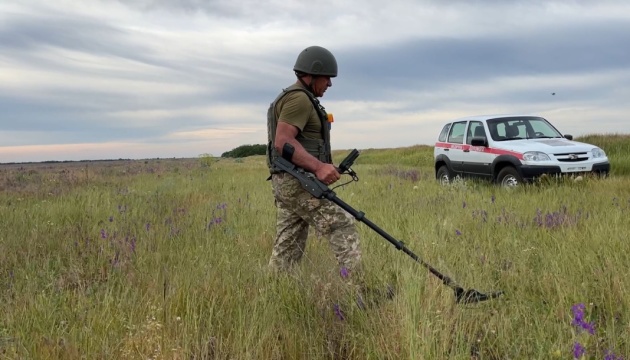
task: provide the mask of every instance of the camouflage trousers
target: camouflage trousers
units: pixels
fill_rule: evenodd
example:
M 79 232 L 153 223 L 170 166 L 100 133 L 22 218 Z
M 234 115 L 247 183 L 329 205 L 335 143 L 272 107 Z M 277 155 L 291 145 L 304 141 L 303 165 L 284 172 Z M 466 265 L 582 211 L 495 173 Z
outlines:
M 354 217 L 329 200 L 315 198 L 303 188 L 297 180 L 289 174 L 282 173 L 272 175 L 272 186 L 277 212 L 276 236 L 269 265 L 274 270 L 286 270 L 301 260 L 305 250 L 309 227 L 315 228 L 319 234 L 326 238 L 340 266 L 349 270 L 358 267 L 361 257 L 359 245 L 359 237 L 355 225 Z

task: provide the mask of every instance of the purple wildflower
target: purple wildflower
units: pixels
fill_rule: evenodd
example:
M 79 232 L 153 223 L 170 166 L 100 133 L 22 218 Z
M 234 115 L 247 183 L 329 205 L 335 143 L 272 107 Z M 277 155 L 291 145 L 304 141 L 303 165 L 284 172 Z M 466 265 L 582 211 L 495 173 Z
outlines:
M 623 360 L 623 357 L 621 356 L 617 356 L 610 350 L 606 350 L 604 360 Z
M 114 218 L 115 217 L 111 216 L 109 218 L 109 222 L 113 222 Z
M 146 231 L 149 231 L 150 229 L 150 223 L 146 223 L 145 227 Z
M 575 359 L 579 359 L 581 356 L 585 354 L 585 349 L 579 342 L 575 342 L 573 346 L 573 355 Z
M 339 320 L 343 321 L 345 320 L 345 316 L 343 312 L 338 304 L 334 304 L 334 307 L 333 305 L 335 315 L 337 316 Z
M 593 335 L 595 331 L 595 327 L 594 323 L 590 322 L 584 322 L 581 324 L 581 328 L 585 330 L 590 334 Z
M 107 234 L 105 230 L 103 229 L 101 229 L 100 234 L 100 235 L 102 239 L 106 239 L 107 238 Z
M 583 321 L 584 317 L 584 314 L 585 306 L 582 302 L 577 304 L 573 305 L 571 309 L 573 313 L 574 317 L 573 325 L 576 325 Z
M 455 233 L 456 233 L 457 236 L 460 236 L 462 234 L 461 231 L 460 231 L 456 229 Z
M 572 306 L 572 310 L 574 318 L 571 324 L 581 329 L 585 330 L 592 335 L 595 331 L 594 327 L 594 323 L 590 322 L 586 322 L 584 319 L 584 315 L 585 305 L 581 303 Z
M 340 272 L 340 276 L 344 279 L 348 278 L 349 274 L 349 270 L 345 267 L 341 267 Z

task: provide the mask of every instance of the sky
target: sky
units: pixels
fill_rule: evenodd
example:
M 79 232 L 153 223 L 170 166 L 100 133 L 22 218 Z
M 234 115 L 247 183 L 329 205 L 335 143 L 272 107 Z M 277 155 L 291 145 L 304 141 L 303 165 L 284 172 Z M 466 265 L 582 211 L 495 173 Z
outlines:
M 331 132 L 333 149 L 393 148 L 423 144 L 432 146 L 444 122 L 468 115 L 521 113 L 544 116 L 562 132 L 574 135 L 627 133 L 630 114 L 630 1 L 624 0 L 509 0 L 346 0 L 293 1 L 289 0 L 0 0 L 0 163 L 116 159 L 176 158 L 220 155 L 241 145 L 266 144 L 266 109 L 277 94 L 296 80 L 292 69 L 298 54 L 310 45 L 327 47 L 336 57 L 340 74 L 320 101 L 335 118 Z

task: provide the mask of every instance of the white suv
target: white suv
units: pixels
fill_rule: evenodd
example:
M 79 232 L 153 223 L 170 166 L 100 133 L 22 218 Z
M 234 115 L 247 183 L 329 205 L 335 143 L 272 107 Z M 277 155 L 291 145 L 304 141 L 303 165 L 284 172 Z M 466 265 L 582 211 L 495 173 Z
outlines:
M 489 179 L 505 186 L 514 186 L 522 182 L 534 179 L 544 174 L 553 175 L 591 173 L 607 175 L 610 170 L 610 164 L 604 151 L 595 145 L 572 141 L 572 135 L 563 135 L 543 117 L 530 115 L 484 115 L 461 118 L 445 124 L 435 144 L 434 154 L 436 177 L 440 182 L 445 183 L 456 177 L 472 177 Z

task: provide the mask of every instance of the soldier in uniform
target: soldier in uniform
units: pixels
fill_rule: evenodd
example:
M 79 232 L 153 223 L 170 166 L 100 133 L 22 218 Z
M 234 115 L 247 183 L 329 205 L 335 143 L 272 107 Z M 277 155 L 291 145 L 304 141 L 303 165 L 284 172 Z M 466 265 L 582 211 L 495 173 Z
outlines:
M 303 188 L 297 180 L 289 174 L 280 171 L 273 166 L 272 159 L 282 155 L 283 147 L 287 143 L 293 146 L 294 150 L 291 161 L 298 166 L 315 175 L 319 180 L 328 185 L 335 183 L 341 176 L 332 162 L 330 139 L 330 130 L 326 113 L 318 100 L 332 84 L 331 79 L 337 76 L 338 69 L 336 59 L 330 51 L 320 46 L 311 46 L 303 50 L 298 56 L 293 69 L 297 78 L 296 82 L 282 91 L 271 104 L 268 111 L 268 135 L 267 158 L 277 210 L 276 236 L 269 264 L 272 269 L 279 271 L 286 271 L 301 260 L 305 250 L 309 227 L 313 227 L 327 240 L 341 268 L 341 275 L 345 277 L 350 272 L 358 270 L 361 257 L 358 235 L 353 217 L 328 199 L 316 199 Z

